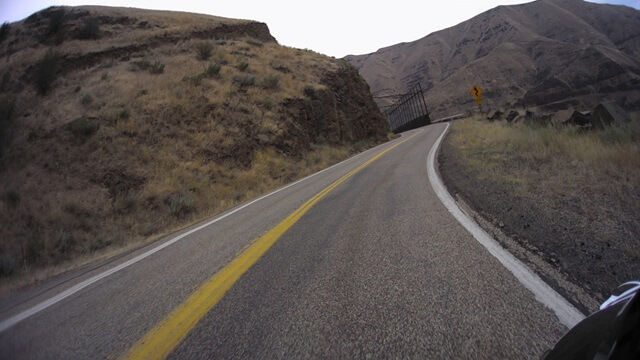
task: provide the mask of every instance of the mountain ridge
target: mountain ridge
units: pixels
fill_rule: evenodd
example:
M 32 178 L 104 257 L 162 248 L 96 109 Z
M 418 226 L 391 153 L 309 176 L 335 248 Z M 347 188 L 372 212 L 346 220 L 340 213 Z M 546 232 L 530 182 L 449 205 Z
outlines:
M 389 46 L 372 53 L 346 57 L 370 84 L 374 96 L 382 96 L 405 91 L 419 82 L 425 90 L 427 102 L 435 118 L 474 108 L 474 100 L 468 93 L 474 84 L 485 88 L 487 106 L 494 107 L 516 104 L 520 106 L 540 106 L 548 103 L 562 101 L 585 107 L 592 106 L 603 98 L 609 98 L 631 110 L 640 108 L 640 96 L 632 93 L 640 84 L 640 22 L 640 11 L 624 6 L 596 4 L 575 0 L 541 0 L 530 3 L 496 7 L 452 27 L 434 32 L 418 40 Z M 384 106 L 391 102 L 387 99 L 378 99 L 378 104 Z

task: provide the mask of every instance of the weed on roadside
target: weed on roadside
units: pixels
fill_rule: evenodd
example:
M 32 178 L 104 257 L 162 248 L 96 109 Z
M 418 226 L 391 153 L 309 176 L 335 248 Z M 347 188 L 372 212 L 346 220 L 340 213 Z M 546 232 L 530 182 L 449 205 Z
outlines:
M 242 72 L 244 72 L 248 70 L 249 66 L 250 65 L 246 62 L 240 62 L 237 66 L 236 64 L 236 69 L 237 69 Z
M 134 70 L 135 69 L 138 69 L 143 71 L 147 71 L 151 74 L 163 74 L 165 65 L 162 63 L 158 61 L 156 61 L 152 63 L 148 60 L 146 59 L 141 59 L 143 60 L 132 62 L 135 66 Z
M 268 90 L 274 90 L 279 89 L 280 85 L 280 77 L 276 75 L 274 76 L 267 76 L 261 80 L 261 87 Z
M 204 73 L 207 77 L 212 78 L 218 77 L 220 74 L 221 66 L 218 64 L 209 64 L 205 69 Z

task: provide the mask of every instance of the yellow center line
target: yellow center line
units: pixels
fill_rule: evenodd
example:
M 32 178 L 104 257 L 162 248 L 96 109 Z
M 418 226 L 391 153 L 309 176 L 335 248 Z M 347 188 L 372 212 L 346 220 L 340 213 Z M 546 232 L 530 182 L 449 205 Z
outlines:
M 259 238 L 245 250 L 219 271 L 161 321 L 123 355 L 122 359 L 163 359 L 169 356 L 170 354 L 205 315 L 220 301 L 225 294 L 242 275 L 289 229 L 314 205 L 330 192 L 358 172 L 390 151 L 422 132 L 422 130 L 408 138 L 388 148 L 345 175 L 311 198 L 263 236 Z

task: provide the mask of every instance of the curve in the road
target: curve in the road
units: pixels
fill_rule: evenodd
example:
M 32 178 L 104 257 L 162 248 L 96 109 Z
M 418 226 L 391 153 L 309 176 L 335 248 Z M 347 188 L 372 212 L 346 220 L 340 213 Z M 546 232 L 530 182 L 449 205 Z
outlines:
M 373 148 L 369 150 L 356 155 L 339 163 L 282 187 L 272 192 L 262 196 L 232 210 L 225 214 L 192 229 L 156 246 L 129 260 L 80 282 L 69 288 L 39 303 L 0 322 L 0 334 L 15 325 L 75 294 L 91 285 L 120 271 L 154 254 L 192 234 L 210 226 L 264 199 L 274 195 L 320 174 L 330 170 L 367 152 L 376 148 Z
M 456 202 L 446 189 L 436 170 L 435 159 L 442 140 L 446 134 L 450 124 L 446 124 L 446 127 L 430 151 L 427 160 L 428 177 L 433 189 L 440 200 L 448 210 L 474 237 L 480 243 L 512 273 L 522 285 L 533 293 L 538 301 L 554 311 L 561 323 L 569 328 L 571 328 L 586 317 L 518 259 L 506 250 L 474 221 L 459 208 Z
M 388 148 L 337 180 L 310 199 L 267 233 L 258 239 L 250 246 L 199 288 L 186 300 L 135 344 L 130 349 L 122 358 L 127 359 L 155 359 L 166 358 L 208 312 L 213 308 L 240 277 L 251 268 L 269 248 L 311 208 L 334 189 L 357 173 L 389 152 L 419 134 L 420 131 Z

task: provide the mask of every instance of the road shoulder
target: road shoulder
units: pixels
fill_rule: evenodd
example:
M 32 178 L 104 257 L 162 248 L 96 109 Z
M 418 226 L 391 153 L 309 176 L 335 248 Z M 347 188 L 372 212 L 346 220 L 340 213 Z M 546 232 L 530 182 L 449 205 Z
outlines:
M 579 282 L 565 269 L 560 266 L 556 254 L 536 245 L 529 237 L 522 236 L 521 232 L 513 231 L 515 227 L 522 226 L 519 221 L 511 218 L 521 212 L 526 213 L 527 229 L 535 228 L 546 229 L 545 224 L 535 221 L 546 218 L 538 214 L 544 210 L 526 203 L 507 188 L 501 186 L 494 182 L 484 179 L 470 169 L 463 167 L 460 155 L 452 143 L 450 130 L 443 140 L 437 159 L 436 167 L 443 182 L 461 210 L 478 224 L 506 250 L 524 263 L 556 291 L 579 310 L 587 314 L 597 309 L 599 304 L 598 297 L 593 296 L 589 289 Z

